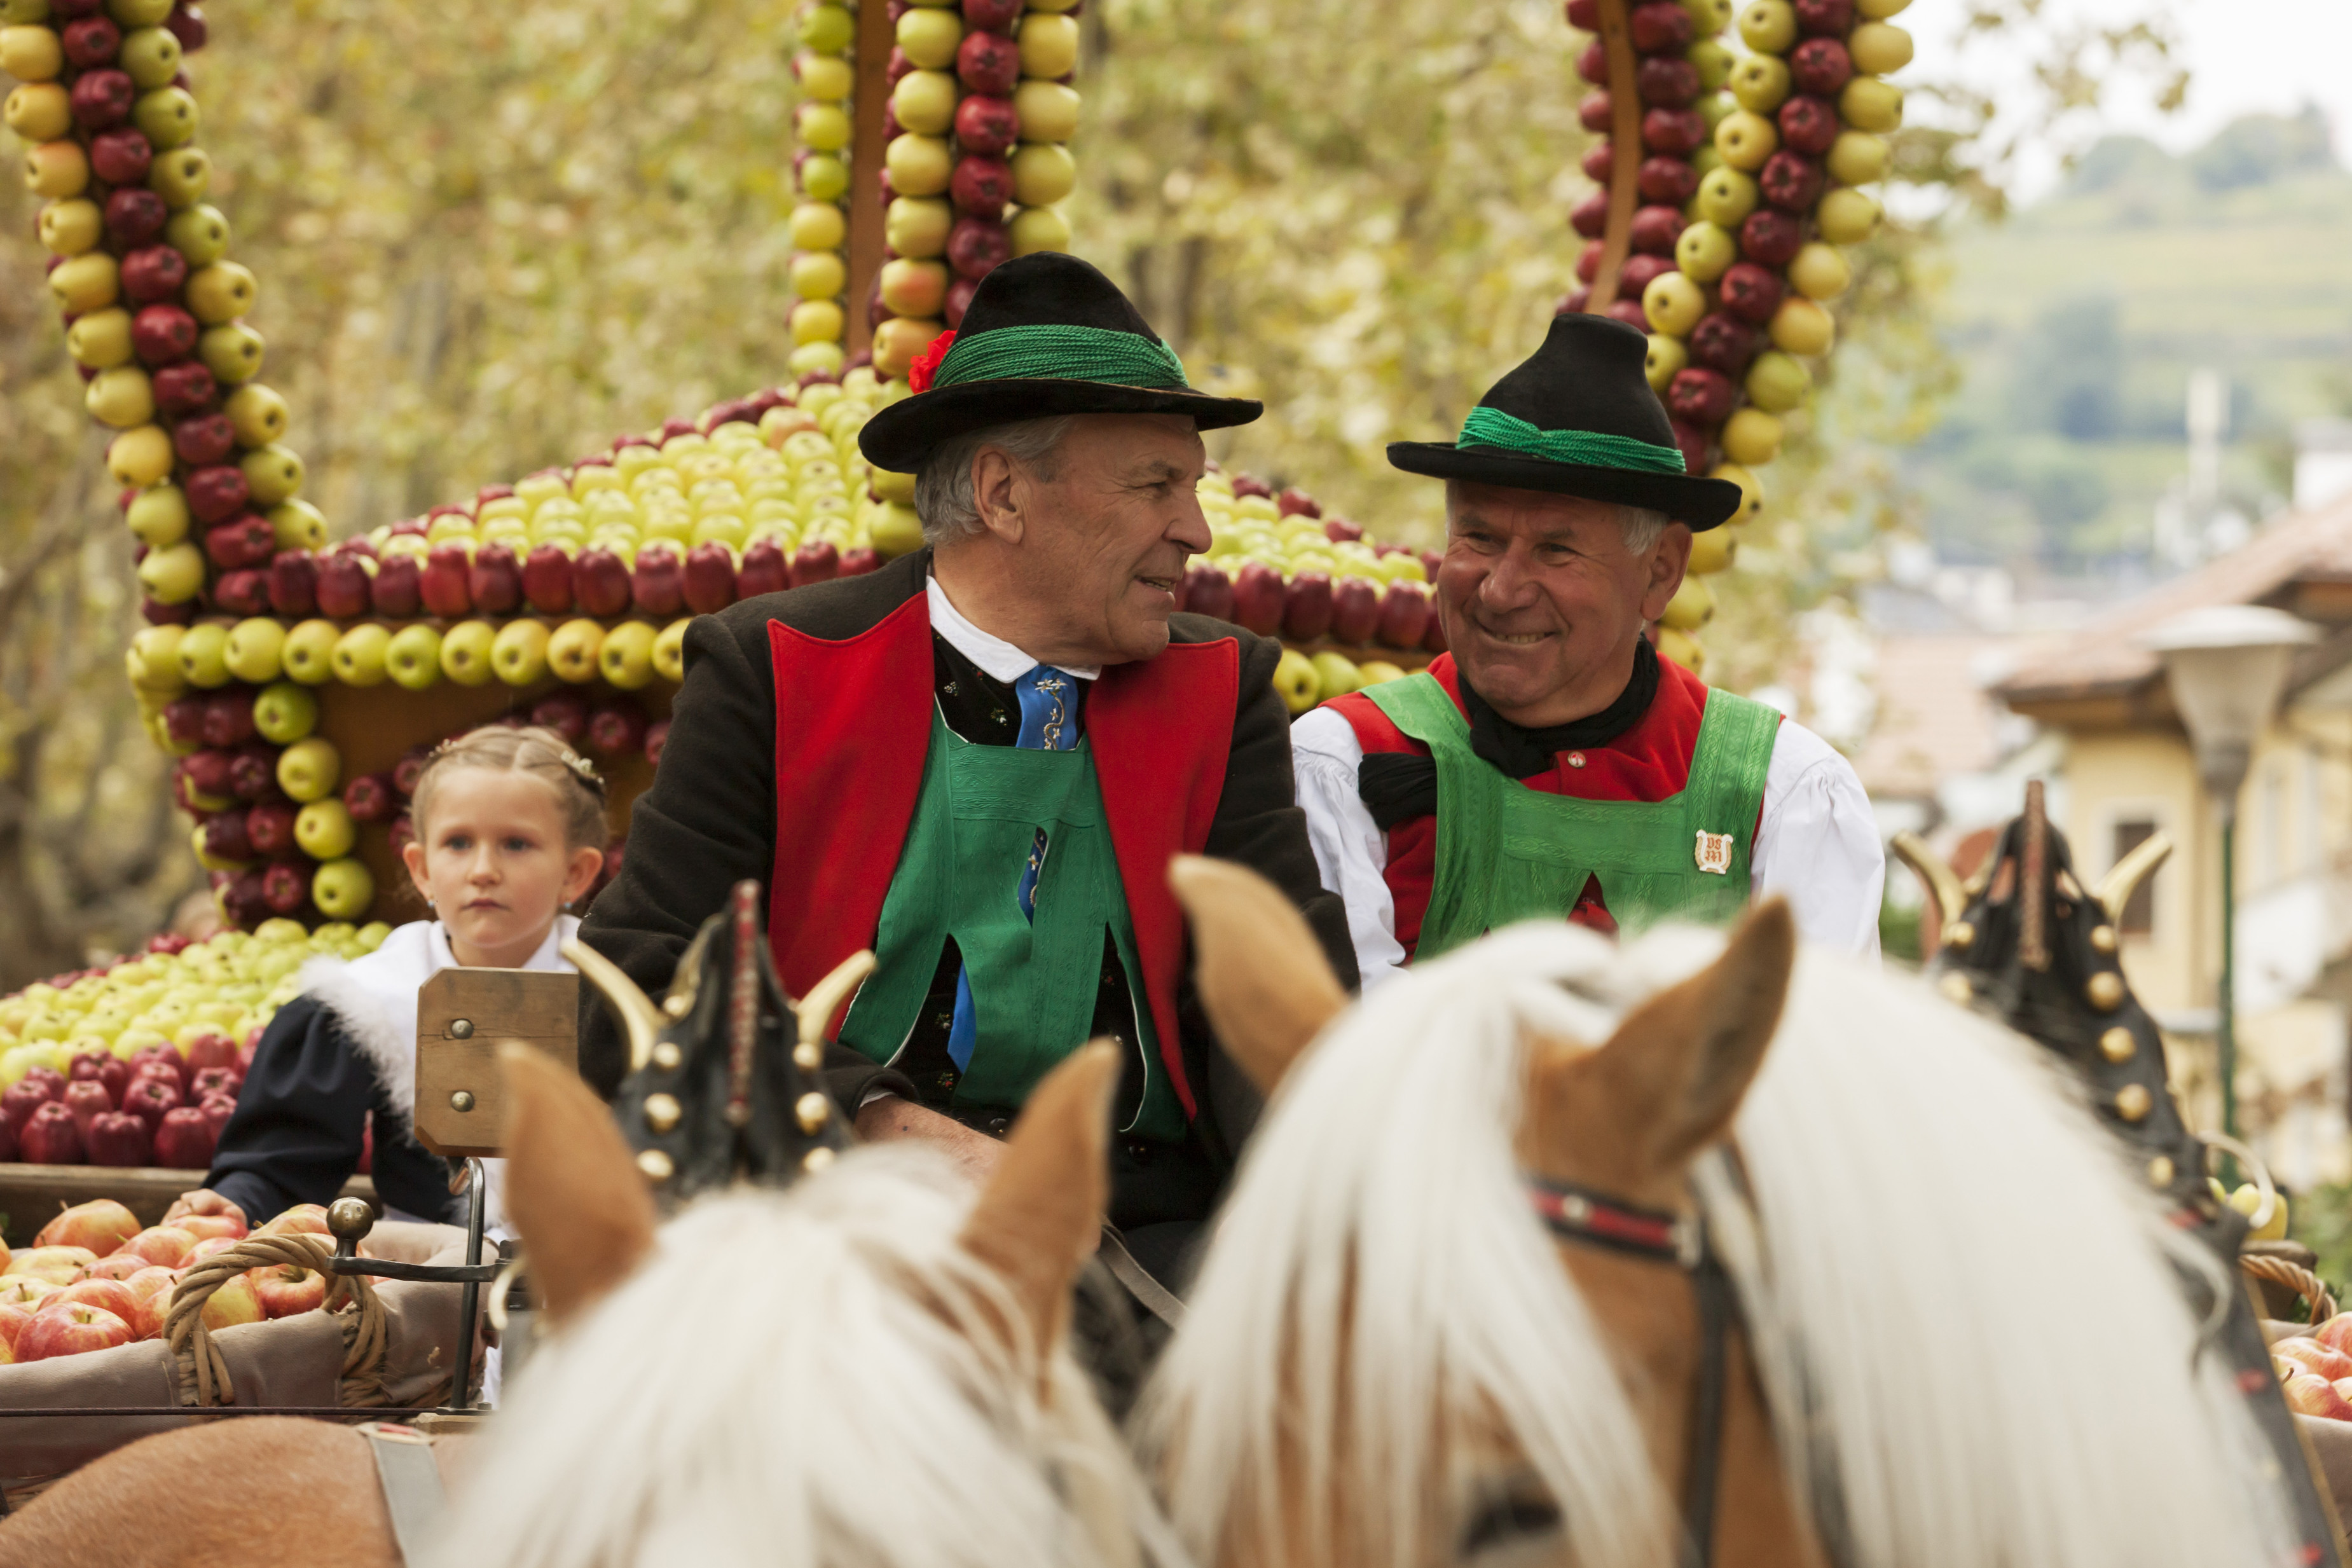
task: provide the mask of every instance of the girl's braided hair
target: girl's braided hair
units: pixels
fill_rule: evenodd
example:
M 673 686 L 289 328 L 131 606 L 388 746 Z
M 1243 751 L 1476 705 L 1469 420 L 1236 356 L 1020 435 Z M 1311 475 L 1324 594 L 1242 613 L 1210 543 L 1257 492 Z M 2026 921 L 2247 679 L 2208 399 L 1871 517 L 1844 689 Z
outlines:
M 430 755 L 415 785 L 411 799 L 411 820 L 419 840 L 425 839 L 433 793 L 448 771 L 462 767 L 526 773 L 543 781 L 554 792 L 562 809 L 567 849 L 607 847 L 610 834 L 605 816 L 606 784 L 592 764 L 551 729 L 540 726 L 515 728 L 493 723 L 443 742 Z

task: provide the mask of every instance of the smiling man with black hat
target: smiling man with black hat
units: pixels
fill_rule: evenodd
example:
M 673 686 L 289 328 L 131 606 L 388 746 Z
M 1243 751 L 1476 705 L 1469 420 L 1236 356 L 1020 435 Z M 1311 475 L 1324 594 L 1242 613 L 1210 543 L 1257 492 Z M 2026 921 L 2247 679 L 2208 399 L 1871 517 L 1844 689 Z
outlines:
M 1165 879 L 1171 856 L 1195 852 L 1244 862 L 1281 886 L 1314 923 L 1344 975 L 1353 973 L 1343 906 L 1323 889 L 1293 793 L 1286 711 L 1270 682 L 1279 646 L 1205 616 L 1172 613 L 1188 557 L 1211 542 L 1193 489 L 1205 464 L 1200 431 L 1254 420 L 1261 405 L 1190 390 L 1180 361 L 1103 274 L 1072 257 L 1042 253 L 1002 264 L 982 282 L 961 322 L 913 366 L 910 395 L 873 416 L 860 443 L 877 468 L 913 474 L 927 546 L 873 573 L 749 600 L 694 622 L 661 769 L 634 809 L 624 872 L 591 908 L 582 935 L 652 993 L 667 984 L 681 951 L 738 879 L 761 881 L 781 981 L 796 996 L 861 947 L 879 964 L 835 1024 L 826 1086 L 867 1138 L 927 1138 L 977 1171 L 1044 1072 L 1091 1037 L 1116 1037 L 1128 1062 L 1115 1107 L 1113 1218 L 1148 1265 L 1163 1268 L 1214 1202 L 1255 1103 L 1198 1020 L 1185 973 L 1185 926 Z M 609 1094 L 625 1062 L 611 1026 L 593 1005 L 582 1012 L 582 1070 Z
M 1656 653 L 1645 634 L 1680 585 L 1696 531 L 1725 525 L 1742 502 L 1737 484 L 1687 475 L 1666 414 L 1644 378 L 1645 338 L 1634 328 L 1596 315 L 1558 316 L 1538 353 L 1496 384 L 1465 420 L 1458 442 L 1391 444 L 1394 468 L 1445 480 L 1449 538 L 1434 590 L 1449 647 L 1425 672 L 1344 697 L 1299 719 L 1292 731 L 1298 790 L 1325 881 L 1343 894 L 1363 986 L 1515 920 L 1560 916 L 1611 931 L 1674 919 L 1719 923 L 1763 891 L 1786 895 L 1808 939 L 1874 954 L 1885 862 L 1870 805 L 1850 765 L 1823 742 L 1767 706 L 1717 689 Z

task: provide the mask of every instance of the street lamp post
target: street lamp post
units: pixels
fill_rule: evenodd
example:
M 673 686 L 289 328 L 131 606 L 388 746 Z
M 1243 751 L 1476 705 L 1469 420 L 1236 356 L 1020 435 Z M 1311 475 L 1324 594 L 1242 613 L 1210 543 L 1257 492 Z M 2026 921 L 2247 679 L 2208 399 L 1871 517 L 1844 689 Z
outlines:
M 2143 640 L 2163 661 L 2173 701 L 2189 733 L 2204 788 L 2214 804 L 2221 835 L 2221 945 L 2216 1037 L 2223 1133 L 2236 1137 L 2234 991 L 2234 838 L 2239 795 L 2248 772 L 2253 746 L 2278 707 L 2295 651 L 2317 638 L 2317 628 L 2281 610 L 2234 604 L 2191 610 L 2161 624 Z

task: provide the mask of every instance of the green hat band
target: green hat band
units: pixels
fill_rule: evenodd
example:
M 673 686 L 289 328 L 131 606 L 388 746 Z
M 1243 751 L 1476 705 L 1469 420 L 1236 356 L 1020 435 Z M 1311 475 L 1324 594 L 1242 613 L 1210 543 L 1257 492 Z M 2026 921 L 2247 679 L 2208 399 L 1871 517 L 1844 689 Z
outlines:
M 1461 448 L 1486 447 L 1498 448 L 1555 462 L 1638 472 L 1681 475 L 1688 471 L 1682 452 L 1675 447 L 1661 446 L 1628 437 L 1584 431 L 1548 431 L 1495 407 L 1475 406 L 1465 420 L 1457 446 Z
M 934 389 L 971 382 L 1004 379 L 1055 379 L 1085 381 L 1169 391 L 1190 390 L 1181 360 L 1164 342 L 1129 332 L 1078 325 L 1038 324 L 999 328 L 971 336 L 959 335 L 946 353 L 930 384 Z

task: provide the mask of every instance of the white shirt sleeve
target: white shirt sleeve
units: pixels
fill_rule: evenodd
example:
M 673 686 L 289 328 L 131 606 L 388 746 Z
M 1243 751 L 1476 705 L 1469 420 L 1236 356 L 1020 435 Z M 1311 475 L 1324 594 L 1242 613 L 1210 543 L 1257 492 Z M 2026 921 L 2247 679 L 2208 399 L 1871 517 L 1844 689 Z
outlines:
M 1755 898 L 1779 893 L 1788 899 L 1801 935 L 1809 942 L 1869 957 L 1880 953 L 1878 922 L 1885 875 L 1885 855 L 1868 797 L 1851 764 L 1818 735 L 1785 719 L 1780 726 L 1768 770 L 1761 819 L 1751 855 L 1751 886 Z
M 1297 799 L 1306 815 L 1309 837 L 1324 888 L 1340 894 L 1345 904 L 1363 993 L 1403 971 L 1406 956 L 1394 933 L 1394 905 L 1383 875 L 1387 856 L 1387 838 L 1361 800 L 1358 783 L 1364 752 L 1352 729 L 1338 711 L 1319 707 L 1297 720 L 1291 728 Z

